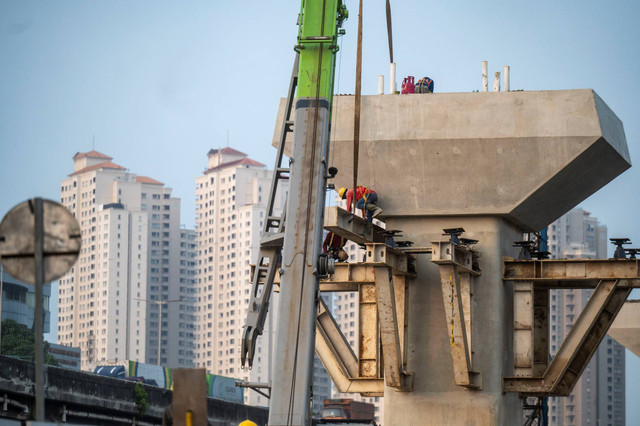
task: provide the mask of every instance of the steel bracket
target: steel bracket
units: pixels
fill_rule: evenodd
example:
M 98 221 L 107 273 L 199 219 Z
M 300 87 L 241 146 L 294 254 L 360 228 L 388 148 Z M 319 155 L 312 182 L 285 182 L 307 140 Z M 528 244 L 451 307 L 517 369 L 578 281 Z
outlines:
M 354 264 L 336 263 L 336 272 L 320 283 L 320 291 L 357 291 L 359 306 L 359 344 L 357 357 L 323 302 L 319 303 L 319 311 L 316 324 L 316 352 L 340 392 L 345 393 L 360 393 L 365 396 L 383 396 L 385 385 L 400 391 L 413 391 L 413 374 L 406 371 L 405 347 L 406 313 L 406 278 L 415 277 L 415 258 L 385 244 L 367 243 L 366 248 L 365 262 Z
M 601 342 L 632 289 L 640 287 L 640 279 L 637 260 L 604 259 L 592 260 L 587 259 L 518 261 L 506 257 L 503 261 L 503 281 L 514 281 L 514 377 L 503 377 L 503 391 L 536 396 L 566 396 L 570 394 L 586 366 Z M 549 363 L 549 290 L 556 288 L 595 288 L 593 293 L 553 359 Z
M 450 241 L 433 241 L 432 246 L 432 262 L 439 264 L 440 279 L 446 318 L 447 332 L 449 339 L 455 381 L 456 385 L 471 389 L 482 389 L 482 377 L 481 372 L 473 370 L 473 353 L 472 339 L 474 328 L 472 302 L 474 291 L 474 277 L 481 274 L 480 253 L 474 249 L 468 248 Z

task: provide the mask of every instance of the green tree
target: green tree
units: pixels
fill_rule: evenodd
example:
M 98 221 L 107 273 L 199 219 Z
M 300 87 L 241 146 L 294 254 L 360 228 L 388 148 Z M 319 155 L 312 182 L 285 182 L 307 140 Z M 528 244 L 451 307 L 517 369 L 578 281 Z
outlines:
M 33 331 L 27 327 L 11 319 L 7 319 L 2 322 L 0 345 L 0 354 L 8 356 L 14 356 L 24 360 L 35 361 L 35 337 Z M 49 353 L 49 343 L 44 341 L 44 362 L 47 364 L 57 366 L 59 365 L 58 361 Z
M 134 392 L 134 401 L 140 415 L 144 415 L 148 411 L 149 405 L 147 401 L 147 397 L 148 395 L 145 389 L 143 383 L 137 382 L 134 387 L 133 394 Z

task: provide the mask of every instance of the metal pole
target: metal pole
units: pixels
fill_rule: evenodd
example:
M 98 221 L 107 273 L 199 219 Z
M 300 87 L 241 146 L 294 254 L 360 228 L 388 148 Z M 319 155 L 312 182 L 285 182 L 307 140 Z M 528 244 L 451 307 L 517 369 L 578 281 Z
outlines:
M 162 336 L 161 338 L 162 332 L 162 308 L 164 303 L 162 302 L 157 302 L 157 303 L 159 307 L 159 313 L 158 334 L 158 352 L 157 365 L 160 366 L 161 364 L 161 342 Z
M 136 300 L 140 301 L 153 303 L 159 306 L 158 331 L 158 342 L 157 349 L 158 353 L 157 364 L 159 367 L 161 364 L 161 354 L 162 332 L 162 314 L 163 308 L 161 307 L 165 304 L 177 302 L 185 302 L 190 300 L 188 299 L 182 299 L 184 298 L 169 300 L 155 300 L 140 298 L 136 298 Z
M 35 341 L 35 395 L 36 399 L 35 406 L 35 417 L 36 421 L 44 421 L 45 414 L 44 409 L 43 381 L 43 360 L 44 356 L 43 351 L 43 296 L 44 274 L 44 217 L 43 200 L 40 198 L 34 198 L 35 210 L 35 248 L 34 252 L 35 266 L 35 325 L 34 329 Z
M 362 24 L 363 0 L 360 0 L 359 5 L 358 25 L 357 46 L 356 71 L 354 117 L 354 146 L 353 169 L 353 192 L 352 203 L 354 217 L 356 214 L 357 192 L 358 163 L 359 159 L 360 122 L 361 114 L 361 85 L 362 63 Z M 394 76 L 391 77 L 393 80 Z

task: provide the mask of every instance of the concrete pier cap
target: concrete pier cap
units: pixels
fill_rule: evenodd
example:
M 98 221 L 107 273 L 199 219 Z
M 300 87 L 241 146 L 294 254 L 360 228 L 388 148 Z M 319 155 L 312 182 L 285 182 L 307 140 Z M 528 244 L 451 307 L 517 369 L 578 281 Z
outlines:
M 622 122 L 592 89 L 575 90 L 484 93 L 456 93 L 362 96 L 358 182 L 379 192 L 383 217 L 414 216 L 500 216 L 528 231 L 538 231 L 594 193 L 631 166 Z M 329 164 L 340 169 L 334 181 L 336 187 L 352 185 L 353 167 L 353 118 L 354 96 L 334 96 Z M 278 121 L 274 134 L 275 146 L 281 128 Z M 281 102 L 278 118 L 284 107 Z
M 414 387 L 412 392 L 399 392 L 392 388 L 385 387 L 385 424 L 490 426 L 522 424 L 522 404 L 516 393 L 502 393 L 502 377 L 513 376 L 513 284 L 501 279 L 502 256 L 518 256 L 512 242 L 522 239 L 522 231 L 539 231 L 612 180 L 631 165 L 622 123 L 593 90 L 564 90 L 560 91 L 378 95 L 362 97 L 358 183 L 377 190 L 387 228 L 399 230 L 418 246 L 427 246 L 433 241 L 443 240 L 442 228 L 464 227 L 466 237 L 480 240 L 476 247 L 481 255 L 481 274 L 473 278 L 469 343 L 471 347 L 472 369 L 482 375 L 479 388 L 472 390 L 455 385 L 449 331 L 445 312 L 450 302 L 437 265 L 426 255 L 417 257 L 417 276 L 408 285 L 406 317 L 406 370 L 414 374 Z M 337 188 L 353 185 L 353 96 L 335 96 L 333 103 L 333 117 L 328 165 L 340 169 L 333 182 Z M 282 124 L 278 122 L 274 134 L 276 146 Z M 279 118 L 285 108 L 281 102 Z

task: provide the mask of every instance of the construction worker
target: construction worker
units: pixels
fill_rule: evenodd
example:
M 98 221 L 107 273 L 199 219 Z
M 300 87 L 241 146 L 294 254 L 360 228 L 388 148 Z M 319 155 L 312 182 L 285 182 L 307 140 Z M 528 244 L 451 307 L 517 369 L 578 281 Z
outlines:
M 249 420 L 245 420 L 238 425 L 241 426 L 256 426 L 258 425 L 254 422 Z
M 368 222 L 372 222 L 373 219 L 382 213 L 382 209 L 377 206 L 378 197 L 375 191 L 362 186 L 357 186 L 355 199 L 356 203 L 354 207 L 362 210 L 362 216 L 365 217 L 365 211 L 366 213 L 366 218 Z M 353 200 L 353 188 L 346 189 L 345 187 L 339 189 L 338 193 L 341 199 L 347 199 L 347 210 L 351 212 L 351 204 Z
M 344 247 L 348 240 L 332 232 L 328 232 L 323 243 L 323 253 L 326 253 L 334 259 L 340 262 L 344 262 L 348 259 L 348 255 L 344 249 Z

